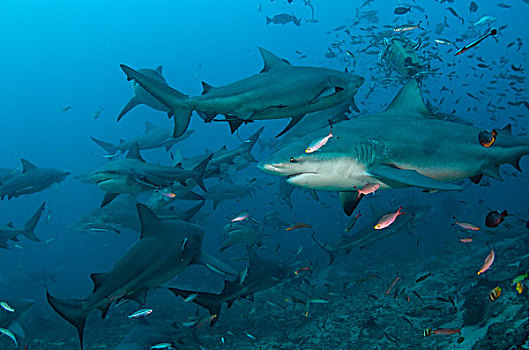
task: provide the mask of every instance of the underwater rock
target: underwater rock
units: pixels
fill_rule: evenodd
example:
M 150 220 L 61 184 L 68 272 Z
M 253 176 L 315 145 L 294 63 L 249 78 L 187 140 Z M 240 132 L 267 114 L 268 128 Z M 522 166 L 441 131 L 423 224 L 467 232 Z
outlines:
M 485 301 L 488 301 L 483 299 L 482 294 L 478 293 L 472 293 L 465 299 L 463 316 L 464 326 L 467 326 L 479 324 L 484 318 L 486 311 Z
M 515 327 L 514 322 L 503 321 L 491 324 L 488 328 L 487 332 L 484 338 L 475 343 L 472 349 L 478 350 L 495 349 L 518 349 L 529 337 L 529 323 L 527 322 L 520 327 Z

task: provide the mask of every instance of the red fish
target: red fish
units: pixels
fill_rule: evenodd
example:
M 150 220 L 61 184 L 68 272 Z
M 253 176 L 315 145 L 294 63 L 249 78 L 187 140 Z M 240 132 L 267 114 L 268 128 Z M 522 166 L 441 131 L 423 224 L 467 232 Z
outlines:
M 476 273 L 479 275 L 483 273 L 488 270 L 494 261 L 495 257 L 495 254 L 493 250 L 491 248 L 491 251 L 485 260 L 485 261 L 483 265 L 479 271 Z
M 383 216 L 378 222 L 375 226 L 374 228 L 378 230 L 383 229 L 391 225 L 396 219 L 399 215 L 403 215 L 406 214 L 399 211 L 402 209 L 402 205 L 395 213 L 390 213 Z
M 473 231 L 477 231 L 481 229 L 480 228 L 470 223 L 465 223 L 456 221 L 451 225 L 457 225 L 464 229 Z
M 381 184 L 375 183 L 376 184 L 367 183 L 360 189 L 359 190 L 356 186 L 354 187 L 358 192 L 357 200 L 359 197 L 360 199 L 360 195 L 366 195 L 374 192 L 379 189 L 380 185 Z
M 439 329 L 433 330 L 433 334 L 445 335 L 449 335 L 456 334 L 456 333 L 461 334 L 461 328 L 457 329 Z
M 463 238 L 459 240 L 464 243 L 469 243 L 473 241 L 473 239 L 471 238 Z
M 504 220 L 504 218 L 508 216 L 507 211 L 508 210 L 504 210 L 504 211 L 500 213 L 499 211 L 492 211 L 487 214 L 485 221 L 485 225 L 488 227 L 496 227 L 500 225 Z
M 290 231 L 302 228 L 309 228 L 313 227 L 309 224 L 305 223 L 295 223 L 295 224 L 290 227 L 289 227 L 284 230 L 289 231 Z

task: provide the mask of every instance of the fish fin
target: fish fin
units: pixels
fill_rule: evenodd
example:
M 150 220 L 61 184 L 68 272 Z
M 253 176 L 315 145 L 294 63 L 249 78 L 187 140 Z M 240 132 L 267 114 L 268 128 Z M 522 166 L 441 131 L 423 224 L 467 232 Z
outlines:
M 228 121 L 230 128 L 230 130 L 232 134 L 244 123 L 242 120 L 236 119 L 232 119 L 228 120 Z
M 205 123 L 209 123 L 209 122 L 213 121 L 213 119 L 218 115 L 215 113 L 209 113 L 200 111 L 196 111 L 200 118 L 203 119 Z
M 323 250 L 329 255 L 329 265 L 333 265 L 332 264 L 335 260 L 337 254 L 328 248 L 327 248 L 326 244 L 324 244 L 317 240 L 314 230 L 312 230 L 310 231 L 311 237 L 317 246 L 318 246 Z
M 213 210 L 215 210 L 220 202 L 222 201 L 220 200 L 213 200 Z
M 411 169 L 401 169 L 388 165 L 380 164 L 369 167 L 368 172 L 371 176 L 375 176 L 380 180 L 391 185 L 391 182 L 401 184 L 429 189 L 446 190 L 462 190 L 460 186 L 449 183 L 442 182 L 423 175 L 416 171 Z
M 105 273 L 93 273 L 89 276 L 92 280 L 94 285 L 94 290 L 93 288 L 92 294 L 96 292 L 101 286 L 104 282 Z
M 140 162 L 145 162 L 145 161 L 141 156 L 138 144 L 135 142 L 130 148 L 127 154 L 126 159 L 134 159 L 142 161 Z
M 185 200 L 199 200 L 204 201 L 205 199 L 204 197 L 192 191 L 188 191 L 182 196 L 180 196 L 179 194 L 178 199 Z
M 204 81 L 202 81 L 202 86 L 203 88 L 202 95 L 204 95 L 211 91 L 211 90 L 215 88 L 215 87 L 209 84 Z
M 493 178 L 499 181 L 501 181 L 503 180 L 500 173 L 500 167 L 498 166 L 491 166 L 493 167 L 486 168 L 483 170 L 483 174 Z
M 147 296 L 148 288 L 143 288 L 130 295 L 128 295 L 124 298 L 126 299 L 134 301 L 141 305 L 145 305 L 147 300 Z
M 102 319 L 106 318 L 107 315 L 109 311 L 111 303 L 109 302 L 105 304 L 107 305 L 103 305 L 97 308 L 102 311 L 101 316 Z
M 140 203 L 139 202 L 136 206 L 138 213 L 141 225 L 141 235 L 140 239 L 148 237 L 153 237 L 164 231 L 163 223 L 150 208 Z
M 350 104 L 350 106 L 355 112 L 360 113 L 360 111 L 358 107 L 355 102 L 354 97 L 354 95 Z
M 12 221 L 10 221 L 6 226 L 10 228 L 14 228 L 14 225 Z
M 201 162 L 194 168 L 192 169 L 192 173 L 194 174 L 192 178 L 196 181 L 200 188 L 205 192 L 207 192 L 207 190 L 203 182 L 205 173 L 208 165 L 213 156 L 213 154 L 211 154 Z M 184 180 L 184 186 L 186 185 Z
M 339 195 L 341 204 L 345 214 L 348 216 L 350 216 L 356 208 L 361 200 L 364 196 L 362 193 L 359 197 L 357 192 L 355 191 L 342 191 Z
M 23 234 L 24 234 L 24 236 L 33 241 L 39 242 L 41 240 L 34 234 L 34 230 L 38 223 L 41 217 L 41 216 L 45 209 L 45 203 L 44 201 L 41 205 L 29 220 L 26 222 Z
M 25 159 L 21 159 L 22 169 L 22 173 L 28 173 L 26 172 L 33 170 L 38 168 L 33 164 Z
M 95 143 L 101 147 L 110 154 L 112 154 L 116 153 L 116 146 L 115 146 L 112 144 L 98 139 L 94 137 L 90 137 Z
M 417 79 L 410 79 L 402 88 L 394 99 L 384 112 L 385 113 L 404 113 L 408 114 L 412 113 L 419 114 L 427 116 L 432 116 L 433 114 L 426 106 L 423 99 L 418 83 Z
M 182 216 L 184 221 L 190 221 L 202 208 L 205 204 L 205 200 L 202 200 L 201 202 L 194 206 L 182 212 L 181 213 Z
M 204 252 L 202 252 L 193 259 L 192 264 L 197 264 L 204 265 L 209 267 L 215 271 L 219 271 L 223 273 L 235 276 L 239 276 L 236 270 L 230 266 L 216 258 Z
M 510 163 L 514 168 L 520 172 L 522 172 L 522 170 L 520 166 L 520 164 L 521 156 L 518 157 L 518 158 L 511 162 Z
M 100 207 L 102 208 L 109 204 L 112 200 L 116 198 L 120 193 L 106 192 L 103 199 L 101 204 Z
M 162 75 L 163 67 L 164 66 L 160 65 L 154 70 L 161 75 Z
M 139 100 L 135 97 L 133 97 L 123 108 L 119 114 L 117 118 L 118 123 L 119 122 L 121 118 L 133 108 L 138 105 L 141 104 Z
M 503 128 L 498 131 L 502 132 L 507 133 L 510 135 L 512 135 L 512 126 L 511 124 L 507 124 L 507 125 L 503 127 Z
M 71 300 L 61 299 L 54 297 L 46 290 L 46 295 L 48 302 L 53 309 L 62 317 L 70 323 L 77 328 L 80 344 L 81 350 L 83 349 L 83 339 L 85 322 L 87 317 L 91 310 L 85 307 L 85 300 Z
M 223 298 L 221 294 L 217 294 L 205 292 L 201 292 L 191 291 L 174 288 L 169 288 L 170 291 L 177 296 L 182 296 L 180 297 L 186 298 L 193 294 L 199 294 L 192 302 L 205 308 L 209 311 L 210 315 L 218 315 L 214 318 L 210 321 L 210 326 L 213 326 L 217 321 L 221 311 L 222 303 L 224 302 Z
M 302 115 L 298 116 L 293 116 L 290 121 L 288 125 L 277 135 L 275 136 L 276 138 L 281 136 L 287 132 L 293 127 L 300 121 L 301 121 L 304 116 L 305 115 Z
M 156 129 L 159 128 L 158 126 L 153 123 L 149 121 L 146 121 L 145 124 L 145 132 L 148 132 Z
M 25 338 L 25 331 L 17 320 L 15 320 L 7 327 L 10 331 L 20 338 Z
M 475 184 L 479 184 L 483 176 L 483 174 L 479 174 L 481 175 L 476 175 L 468 178 Z
M 291 66 L 289 62 L 277 56 L 271 52 L 263 48 L 259 47 L 258 49 L 262 57 L 264 65 L 263 68 L 260 73 L 264 73 L 277 68 L 286 67 Z
M 52 190 L 57 193 L 60 192 L 60 184 L 56 182 L 53 183 L 48 187 Z

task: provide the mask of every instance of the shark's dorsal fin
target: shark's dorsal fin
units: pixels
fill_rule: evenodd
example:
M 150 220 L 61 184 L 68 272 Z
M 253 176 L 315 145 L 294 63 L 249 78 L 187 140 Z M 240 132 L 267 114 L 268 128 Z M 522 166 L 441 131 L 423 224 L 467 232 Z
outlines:
M 498 131 L 503 132 L 510 134 L 511 136 L 512 134 L 512 126 L 511 124 L 507 124 L 507 125 Z
M 262 73 L 270 71 L 272 69 L 290 66 L 289 62 L 283 59 L 282 59 L 271 52 L 263 48 L 259 47 L 258 49 L 263 59 L 264 66 L 260 73 Z
M 146 121 L 145 126 L 145 131 L 148 132 L 157 128 L 157 126 L 153 123 L 149 121 Z
M 7 227 L 12 228 L 14 228 L 14 225 L 12 221 L 10 221 L 7 225 Z
M 206 94 L 212 90 L 213 88 L 214 90 L 214 86 L 213 86 L 209 84 L 204 81 L 202 81 L 202 85 L 203 89 L 202 95 Z
M 162 221 L 155 215 L 153 211 L 146 206 L 140 203 L 139 202 L 136 206 L 138 213 L 141 225 L 141 235 L 140 239 L 148 237 L 152 237 L 164 231 L 164 227 Z
M 32 170 L 37 169 L 37 167 L 36 166 L 25 159 L 21 159 L 22 169 L 22 173 L 25 173 Z
M 105 273 L 92 273 L 90 276 L 94 284 L 94 288 L 92 293 L 94 293 L 100 288 L 103 283 L 104 277 L 105 277 Z
M 423 100 L 421 92 L 416 79 L 410 79 L 402 88 L 394 99 L 384 112 L 387 113 L 405 113 L 409 114 L 412 113 L 419 114 L 427 116 L 431 116 L 432 112 L 427 108 Z
M 162 65 L 160 65 L 154 70 L 161 75 L 162 75 L 162 71 L 163 69 Z
M 145 161 L 141 156 L 138 144 L 136 143 L 134 143 L 129 150 L 126 157 L 128 159 L 134 159 L 142 161 L 140 162 L 145 162 Z

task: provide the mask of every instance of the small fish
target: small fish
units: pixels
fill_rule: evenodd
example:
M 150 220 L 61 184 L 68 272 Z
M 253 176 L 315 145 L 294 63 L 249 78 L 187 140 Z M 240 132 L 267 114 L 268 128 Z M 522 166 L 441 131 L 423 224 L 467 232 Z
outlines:
M 64 107 L 61 111 L 61 113 L 67 112 L 71 110 L 72 108 L 71 106 L 68 106 Z
M 433 330 L 432 333 L 434 334 L 445 335 L 460 334 L 461 334 L 461 328 L 459 329 L 441 329 Z
M 473 239 L 471 238 L 461 238 L 460 241 L 464 243 L 469 243 L 473 241 Z
M 183 301 L 186 303 L 190 302 L 196 299 L 199 295 L 198 293 L 194 293 L 190 295 Z
M 357 283 L 361 283 L 369 280 L 373 278 L 381 278 L 376 274 L 372 274 L 374 275 L 370 275 L 362 278 L 355 281 Z
M 152 313 L 153 311 L 153 309 L 141 309 L 128 316 L 128 318 L 132 319 L 133 318 L 137 318 L 146 316 Z
M 432 273 L 429 273 L 425 275 L 420 277 L 416 280 L 417 284 L 419 282 L 421 282 L 425 280 L 429 277 L 433 275 Z
M 497 29 L 492 28 L 487 34 L 486 34 L 477 40 L 468 45 L 465 46 L 458 50 L 455 54 L 455 55 L 459 55 L 467 51 L 473 47 L 474 47 L 484 40 L 488 37 L 497 35 Z
M 492 301 L 494 301 L 498 299 L 500 297 L 502 289 L 501 287 L 496 287 L 490 292 L 489 296 L 489 300 Z
M 159 350 L 164 349 L 169 350 L 174 349 L 171 343 L 160 343 L 158 344 L 153 345 L 148 349 L 153 350 Z
M 206 323 L 211 323 L 214 319 L 218 317 L 218 316 L 216 313 L 205 318 L 199 322 L 197 324 L 196 328 L 198 328 L 205 324 Z
M 7 302 L 3 301 L 1 303 L 0 301 L 0 306 L 5 310 L 9 312 L 13 312 L 15 311 L 14 308 L 11 307 Z
M 344 231 L 347 232 L 351 230 L 354 226 L 356 223 L 358 219 L 361 215 L 359 212 L 356 216 L 352 217 L 348 224 L 347 225 Z
M 255 341 L 259 340 L 253 335 L 247 332 L 245 332 L 246 336 L 251 339 Z
M 302 267 L 298 268 L 298 269 L 294 271 L 294 275 L 296 275 L 296 276 L 300 274 L 300 273 L 304 271 L 308 271 L 311 269 L 308 267 Z
M 245 220 L 250 217 L 250 214 L 247 212 L 243 212 L 239 214 L 234 218 L 232 220 L 231 218 L 230 222 L 241 222 Z
M 388 295 L 399 280 L 400 278 L 400 276 L 398 276 L 398 273 L 394 280 L 390 283 L 385 293 L 385 295 Z
M 240 278 L 240 284 L 242 285 L 246 279 L 246 278 L 248 274 L 248 266 L 247 266 L 241 271 Z
M 403 32 L 413 30 L 418 28 L 423 29 L 420 25 L 422 22 L 423 21 L 419 21 L 418 24 L 414 25 L 411 25 L 407 24 L 396 27 L 393 30 L 397 32 Z
M 525 274 L 517 276 L 513 279 L 512 284 L 516 284 L 516 283 L 524 281 L 528 276 L 528 275 L 527 271 Z
M 439 44 L 446 45 L 455 45 L 455 43 L 446 39 L 437 38 L 433 40 L 435 41 L 435 42 Z
M 451 225 L 457 225 L 464 229 L 473 231 L 477 231 L 481 229 L 480 228 L 470 223 L 465 223 L 456 221 Z
M 300 246 L 297 251 L 296 254 L 296 256 L 298 256 L 302 253 L 303 249 L 303 246 Z
M 472 12 L 476 12 L 478 10 L 478 6 L 476 2 L 472 1 L 471 2 L 469 7 L 469 11 Z
M 367 183 L 360 189 L 358 189 L 355 185 L 354 190 L 355 188 L 358 192 L 357 200 L 358 199 L 360 198 L 360 195 L 367 195 L 373 193 L 380 188 L 380 184 L 378 183 L 373 184 Z
M 305 153 L 312 153 L 318 150 L 322 147 L 328 142 L 331 137 L 335 137 L 334 136 L 332 133 L 332 127 L 331 130 L 328 135 L 321 139 L 309 145 L 307 149 L 306 148 Z
M 402 15 L 407 13 L 411 11 L 411 7 L 409 7 L 399 6 L 394 9 L 394 14 L 398 15 Z
M 46 225 L 48 225 L 51 220 L 53 212 L 49 210 L 48 209 L 48 213 L 46 219 Z
M 492 248 L 489 254 L 486 258 L 484 263 L 480 270 L 477 273 L 478 276 L 488 270 L 494 261 L 495 257 L 495 254 Z
M 425 337 L 427 337 L 432 335 L 433 334 L 433 330 L 430 328 L 426 328 L 425 330 L 424 328 L 423 335 Z
M 309 228 L 313 227 L 309 224 L 305 223 L 295 223 L 295 224 L 285 229 L 286 231 L 290 231 L 303 228 Z
M 418 297 L 420 301 L 424 303 L 424 301 L 420 295 L 415 291 L 412 292 Z
M 399 215 L 402 215 L 406 214 L 399 211 L 402 209 L 402 205 L 395 213 L 390 213 L 383 216 L 374 227 L 374 229 L 378 230 L 383 229 L 391 225 L 396 219 Z
M 100 107 L 96 112 L 94 116 L 94 120 L 97 120 L 101 115 L 104 109 L 101 105 Z
M 0 333 L 7 335 L 15 344 L 15 347 L 18 348 L 18 344 L 15 335 L 9 330 L 4 328 L 0 328 Z
M 494 143 L 498 134 L 496 130 L 492 130 L 491 132 L 487 131 L 483 131 L 478 134 L 478 139 L 480 143 L 482 146 L 487 148 L 491 147 Z
M 311 298 L 310 303 L 323 304 L 329 303 L 329 301 L 327 300 L 316 298 L 317 299 L 312 299 Z
M 504 218 L 508 216 L 507 210 L 504 210 L 504 211 L 500 213 L 499 211 L 492 211 L 488 213 L 485 219 L 485 224 L 487 227 L 491 227 L 491 228 L 499 226 L 504 220 Z
M 172 199 L 176 197 L 176 194 L 171 192 L 167 192 L 158 190 L 155 191 L 160 194 L 164 197 L 170 199 Z
M 517 292 L 520 294 L 522 294 L 524 287 L 523 289 L 523 285 L 521 281 L 519 281 L 518 283 L 517 281 L 516 288 Z

